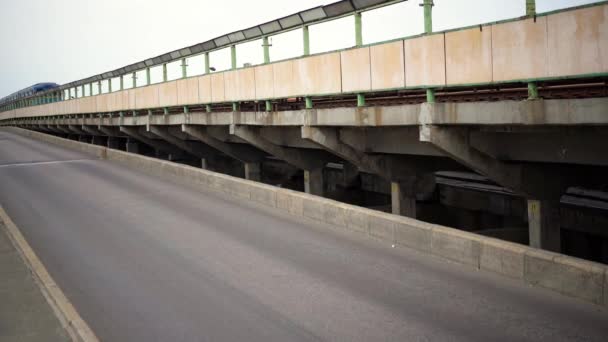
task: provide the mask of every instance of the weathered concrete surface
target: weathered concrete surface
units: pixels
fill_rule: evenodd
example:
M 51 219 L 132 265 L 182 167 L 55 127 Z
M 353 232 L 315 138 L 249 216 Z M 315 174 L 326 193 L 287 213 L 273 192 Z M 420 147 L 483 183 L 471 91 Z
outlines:
M 24 262 L 8 237 L 4 223 L 0 219 L 0 341 L 9 342 L 17 341 L 30 342 L 38 341 L 47 342 L 72 341 L 53 312 Z
M 8 210 L 24 230 L 62 286 L 72 291 L 67 291 L 102 340 L 193 340 L 202 336 L 216 340 L 423 340 L 577 340 L 583 338 L 602 341 L 608 332 L 604 308 L 536 289 L 500 276 L 436 259 L 410 249 L 392 248 L 398 230 L 405 224 L 432 231 L 431 254 L 444 257 L 449 250 L 457 253 L 452 260 L 474 263 L 492 253 L 485 245 L 511 246 L 515 245 L 373 211 L 283 189 L 254 188 L 255 183 L 160 160 L 109 150 L 106 157 L 155 174 L 189 180 L 186 186 L 163 181 L 105 161 L 86 161 L 0 168 L 0 182 L 12 196 L 0 195 Z M 515 259 L 500 255 L 504 262 L 484 262 L 482 267 L 496 273 Z M 568 296 L 577 288 L 596 294 L 591 282 L 582 282 L 580 286 L 560 286 Z M 20 146 L 20 155 L 35 153 L 40 143 L 28 140 Z M 373 234 L 377 240 L 364 238 L 363 234 L 348 234 L 344 227 Z M 26 197 L 37 210 L 35 217 L 21 204 Z M 582 271 L 594 264 L 576 261 L 575 270 Z M 252 202 L 251 198 L 271 198 L 274 191 L 277 199 Z M 4 132 L 4 139 L 26 139 Z M 509 251 L 515 254 L 532 250 L 525 247 Z M 46 230 L 36 229 L 44 219 Z M 59 157 L 66 150 L 53 148 Z M 192 186 L 214 190 L 199 192 Z M 96 188 L 95 196 L 90 196 L 90 187 Z M 272 210 L 273 203 L 283 211 Z M 324 214 L 311 214 L 315 208 Z M 232 196 L 228 202 L 222 193 Z M 301 216 L 315 216 L 313 220 Z

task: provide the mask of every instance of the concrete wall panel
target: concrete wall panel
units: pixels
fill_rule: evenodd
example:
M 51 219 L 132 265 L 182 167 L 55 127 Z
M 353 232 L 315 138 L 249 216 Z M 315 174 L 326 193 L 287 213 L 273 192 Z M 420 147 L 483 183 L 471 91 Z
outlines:
M 179 80 L 176 83 L 177 87 L 177 91 L 178 105 L 184 105 L 199 104 L 199 83 L 197 78 L 187 78 L 189 79 Z
M 465 30 L 449 32 L 445 34 L 446 48 L 446 78 L 447 84 L 463 84 L 492 82 L 492 26 L 487 26 L 482 29 L 476 28 Z
M 104 95 L 96 96 L 95 98 L 96 104 L 96 108 L 97 112 L 107 112 L 108 110 L 108 101 L 111 94 L 102 94 Z
M 209 103 L 212 101 L 211 90 L 211 76 L 207 75 L 197 77 L 198 81 L 199 101 L 199 102 L 204 103 Z
M 371 86 L 373 90 L 400 88 L 405 86 L 404 44 L 402 41 L 378 45 L 370 47 L 371 79 Z
M 548 76 L 559 76 L 608 72 L 608 5 L 594 7 L 585 8 L 574 11 L 558 13 L 547 18 L 548 24 Z
M 370 50 L 369 46 L 364 48 L 353 49 L 340 52 L 341 63 L 342 92 L 367 91 L 371 90 L 370 57 Z
M 294 94 L 294 92 L 296 81 L 293 76 L 294 75 L 293 68 L 294 61 L 292 60 L 273 64 L 273 73 L 274 93 L 275 97 L 287 97 Z
M 407 87 L 418 86 L 445 85 L 445 63 L 444 34 L 436 34 L 429 36 L 425 36 L 404 41 L 405 70 L 406 84 Z
M 495 25 L 492 30 L 493 81 L 502 81 L 545 77 L 548 75 L 547 60 L 547 17 L 538 17 L 534 23 L 534 19 L 512 22 Z
M 254 68 L 247 68 L 233 71 L 231 71 L 224 73 L 225 89 L 225 96 L 227 101 L 235 101 L 252 100 L 256 98 L 255 79 L 255 73 Z
M 293 95 L 309 95 L 341 93 L 340 57 L 340 53 L 331 53 L 311 57 L 294 60 L 293 73 L 293 80 L 296 84 Z
M 260 100 L 274 98 L 274 64 L 267 65 L 263 65 L 255 67 L 255 77 L 256 99 Z
M 160 107 L 159 94 L 159 85 L 151 85 L 141 88 L 137 88 L 136 99 L 136 104 L 138 109 L 151 109 Z
M 159 84 L 159 90 L 158 88 L 159 96 L 158 94 L 159 100 L 159 105 L 162 107 L 175 106 L 178 104 L 177 87 L 177 82 L 173 82 L 163 83 Z
M 224 73 L 219 73 L 217 74 L 211 74 L 211 90 L 212 102 L 225 102 L 225 86 Z

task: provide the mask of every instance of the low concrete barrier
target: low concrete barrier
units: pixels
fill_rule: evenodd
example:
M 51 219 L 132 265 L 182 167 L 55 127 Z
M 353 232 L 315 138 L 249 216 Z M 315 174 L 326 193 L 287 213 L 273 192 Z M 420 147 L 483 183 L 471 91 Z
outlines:
M 254 201 L 298 217 L 304 217 L 360 233 L 394 246 L 402 246 L 458 263 L 498 274 L 565 295 L 608 307 L 608 266 L 479 235 L 403 217 L 359 207 L 303 193 L 275 187 L 193 167 L 98 146 L 73 141 L 37 132 L 14 128 L 9 129 L 15 133 L 95 155 L 100 158 L 114 161 L 147 173 L 199 186 L 206 189 L 224 193 L 234 197 Z

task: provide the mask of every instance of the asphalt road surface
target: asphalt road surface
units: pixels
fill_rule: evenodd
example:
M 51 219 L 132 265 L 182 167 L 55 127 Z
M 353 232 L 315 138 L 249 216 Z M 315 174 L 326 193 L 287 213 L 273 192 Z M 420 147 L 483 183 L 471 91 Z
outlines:
M 0 202 L 20 228 L 51 274 L 102 341 L 500 341 L 608 341 L 608 311 L 600 307 L 557 295 L 491 274 L 477 271 L 401 248 L 396 249 L 358 235 L 232 200 L 146 175 L 113 163 L 19 136 L 0 130 Z

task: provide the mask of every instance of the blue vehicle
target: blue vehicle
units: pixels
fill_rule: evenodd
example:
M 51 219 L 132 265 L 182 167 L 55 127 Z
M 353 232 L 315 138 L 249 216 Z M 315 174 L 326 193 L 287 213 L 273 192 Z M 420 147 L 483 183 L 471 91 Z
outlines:
M 60 87 L 55 83 L 45 82 L 47 83 L 40 83 L 33 85 L 29 87 L 16 92 L 1 99 L 0 100 L 0 105 L 14 101 L 23 98 L 29 97 L 41 92 Z

